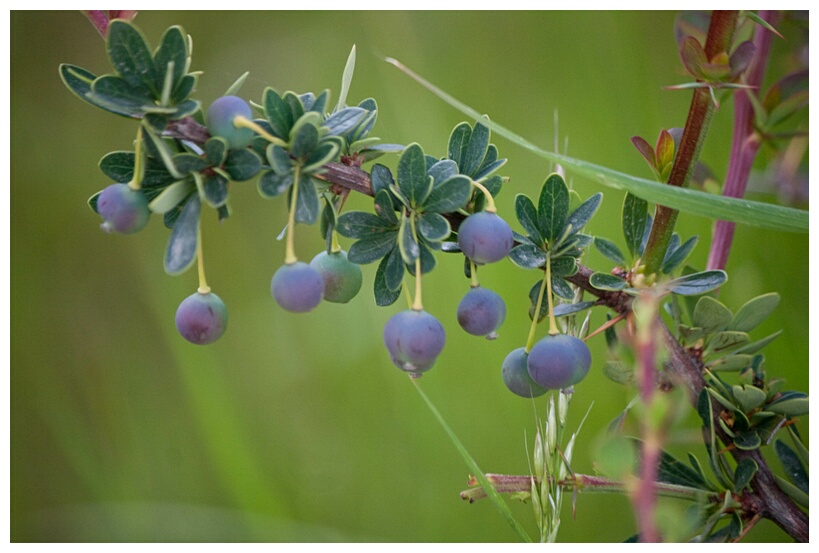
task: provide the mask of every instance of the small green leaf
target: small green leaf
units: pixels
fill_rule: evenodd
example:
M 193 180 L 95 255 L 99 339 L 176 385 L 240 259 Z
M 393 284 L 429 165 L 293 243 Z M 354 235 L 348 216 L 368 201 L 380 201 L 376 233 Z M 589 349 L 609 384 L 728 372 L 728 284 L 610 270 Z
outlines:
M 171 275 L 181 274 L 191 266 L 196 258 L 201 204 L 198 195 L 192 195 L 185 205 L 175 222 L 167 247 L 164 260 L 164 267 L 166 272 Z
M 472 131 L 459 165 L 461 173 L 472 177 L 482 165 L 485 156 L 489 145 L 490 133 L 488 127 L 479 120 L 476 123 Z
M 401 257 L 396 247 L 391 254 L 381 260 L 376 271 L 373 288 L 376 305 L 382 307 L 392 305 L 398 298 L 401 292 L 400 279 L 398 288 L 394 290 L 389 287 L 386 280 L 386 273 L 388 265 L 392 265 L 391 261 L 393 257 L 398 259 L 397 267 L 400 267 L 402 278 L 403 276 L 404 266 L 401 261 Z
M 228 181 L 221 174 L 215 173 L 204 177 L 203 187 L 204 199 L 211 207 L 217 208 L 226 204 L 228 200 Z
M 661 269 L 664 274 L 671 274 L 677 267 L 683 263 L 696 245 L 698 241 L 698 237 L 695 236 L 690 238 L 684 243 L 673 251 L 669 250 L 663 262 Z
M 590 308 L 594 306 L 596 302 L 590 301 L 584 301 L 586 302 L 570 303 L 563 303 L 555 306 L 553 312 L 555 317 L 559 317 L 572 315 Z
M 806 394 L 799 392 L 784 392 L 779 398 L 765 406 L 765 410 L 790 417 L 797 417 L 809 414 L 809 399 Z
M 289 138 L 291 128 L 293 127 L 294 120 L 290 108 L 272 87 L 264 90 L 263 99 L 263 104 L 265 117 L 270 125 L 272 132 L 276 137 L 286 140 Z
M 599 237 L 594 237 L 594 245 L 602 255 L 619 266 L 621 267 L 625 267 L 626 263 L 624 256 L 616 244 L 605 238 L 597 236 Z
M 334 113 L 324 121 L 323 126 L 327 128 L 329 135 L 341 136 L 357 127 L 371 112 L 359 107 L 348 107 Z
M 230 176 L 231 180 L 239 182 L 248 180 L 254 177 L 261 170 L 262 162 L 258 155 L 250 149 L 235 149 L 230 150 L 225 161 L 224 168 Z
M 336 231 L 347 238 L 360 239 L 397 230 L 398 219 L 395 219 L 395 225 L 381 217 L 368 212 L 356 211 L 350 211 L 340 215 L 337 222 Z
M 451 133 L 448 143 L 448 159 L 453 160 L 460 168 L 463 162 L 472 132 L 471 126 L 467 122 L 462 122 L 455 127 Z
M 538 205 L 538 226 L 543 232 L 544 239 L 550 243 L 562 234 L 567 221 L 570 200 L 568 187 L 563 179 L 558 173 L 549 176 L 542 187 Z
M 391 291 L 397 291 L 401 289 L 402 284 L 405 271 L 405 265 L 401 256 L 399 248 L 394 248 L 384 259 L 384 279 L 387 286 Z
M 146 42 L 140 31 L 133 25 L 123 20 L 112 20 L 108 28 L 107 49 L 109 58 L 115 70 L 130 86 L 143 90 L 150 90 L 157 98 L 161 89 L 161 78 L 158 73 L 153 58 Z M 164 78 L 164 69 L 162 73 Z
M 627 281 L 617 276 L 605 273 L 594 272 L 589 279 L 589 284 L 598 290 L 617 291 L 626 289 L 629 285 Z
M 671 484 L 709 491 L 709 487 L 707 483 L 696 470 L 692 469 L 686 464 L 665 451 L 661 451 L 658 469 L 658 477 L 659 481 Z
M 184 175 L 187 175 L 193 172 L 203 171 L 208 165 L 207 161 L 201 157 L 197 155 L 189 153 L 180 153 L 173 156 L 173 161 L 175 166 L 180 173 Z
M 733 490 L 735 494 L 740 494 L 747 485 L 749 484 L 759 468 L 757 464 L 753 459 L 746 457 L 739 461 L 735 470 L 734 479 L 734 485 Z
M 761 439 L 755 430 L 752 429 L 738 433 L 733 439 L 733 442 L 736 447 L 743 450 L 749 450 L 747 451 L 758 449 L 762 444 Z
M 425 212 L 448 213 L 456 211 L 465 205 L 471 196 L 472 186 L 469 178 L 463 175 L 456 175 L 442 182 L 434 187 L 422 205 Z
M 754 329 L 772 313 L 779 303 L 780 298 L 779 294 L 774 292 L 762 295 L 752 299 L 746 303 L 739 309 L 728 327 L 729 329 L 739 331 L 748 332 Z
M 809 481 L 808 474 L 796 453 L 786 444 L 780 440 L 776 440 L 774 444 L 774 448 L 777 455 L 789 480 L 805 493 L 809 493 Z
M 278 145 L 270 144 L 266 149 L 266 156 L 272 170 L 277 174 L 282 176 L 293 172 L 293 161 L 287 151 Z
M 371 185 L 373 192 L 373 194 L 377 196 L 380 191 L 385 190 L 389 191 L 390 187 L 395 184 L 395 182 L 390 169 L 383 165 L 379 164 L 374 164 L 371 171 Z
M 184 179 L 176 182 L 164 188 L 149 204 L 149 208 L 153 213 L 163 214 L 169 211 L 175 207 L 192 193 L 196 186 L 188 179 Z
M 733 315 L 729 309 L 717 300 L 709 296 L 702 296 L 697 303 L 692 318 L 692 324 L 702 328 L 705 334 L 710 334 L 723 329 L 731 322 Z
M 743 354 L 730 354 L 707 364 L 708 368 L 712 371 L 735 371 L 743 369 L 750 366 L 752 357 L 751 355 Z
M 417 231 L 427 240 L 433 242 L 444 240 L 451 234 L 451 228 L 447 219 L 438 213 L 432 212 L 424 212 L 417 220 Z
M 705 356 L 713 354 L 721 355 L 737 349 L 749 343 L 750 339 L 746 333 L 735 331 L 722 331 L 715 334 L 709 341 L 706 349 Z
M 539 227 L 537 210 L 534 204 L 530 198 L 522 193 L 515 196 L 515 210 L 518 221 L 533 241 L 538 245 L 542 245 L 545 241 L 543 237 L 543 233 Z
M 765 392 L 757 387 L 749 385 L 732 385 L 732 392 L 735 400 L 744 413 L 749 413 L 753 410 L 759 407 L 765 402 L 767 397 Z
M 188 56 L 186 35 L 180 26 L 173 26 L 166 30 L 160 42 L 160 45 L 154 55 L 154 64 L 156 68 L 157 74 L 156 90 L 162 90 L 166 72 L 168 65 L 173 64 L 173 71 L 171 77 L 171 91 L 176 90 L 185 73 Z
M 392 227 L 398 228 L 399 220 L 394 208 L 393 195 L 387 190 L 381 190 L 375 194 L 374 203 L 374 210 L 378 217 Z
M 389 253 L 396 245 L 398 231 L 392 231 L 381 234 L 373 235 L 359 240 L 352 244 L 348 253 L 348 259 L 357 264 L 368 264 L 380 259 Z
M 587 199 L 570 214 L 566 222 L 567 225 L 571 225 L 571 233 L 577 233 L 585 226 L 598 209 L 603 198 L 603 194 L 598 192 Z
M 398 237 L 398 243 L 401 255 L 404 261 L 407 265 L 414 265 L 420 254 L 420 249 L 409 218 L 408 216 L 404 215 L 401 220 Z
M 753 354 L 764 348 L 766 346 L 779 336 L 783 332 L 780 330 L 760 340 L 753 342 L 742 347 L 734 353 Z
M 221 137 L 211 137 L 204 143 L 204 152 L 208 165 L 218 167 L 222 166 L 226 158 L 229 147 L 227 140 Z
M 645 230 L 648 216 L 647 207 L 649 203 L 628 192 L 625 197 L 622 212 L 622 223 L 625 240 L 632 258 L 635 258 L 640 255 L 640 247 Z
M 339 144 L 335 141 L 323 140 L 304 161 L 303 172 L 308 173 L 314 173 L 319 171 L 324 165 L 337 159 L 341 149 Z
M 345 107 L 350 85 L 351 84 L 354 72 L 356 60 L 356 47 L 354 43 L 352 47 L 347 59 L 343 73 L 338 103 L 336 109 L 338 111 Z
M 320 213 L 321 208 L 320 201 L 313 179 L 308 176 L 302 176 L 298 181 L 298 194 L 296 201 L 295 221 L 307 224 L 312 224 L 316 222 Z M 293 193 L 294 188 L 292 186 L 289 194 Z M 290 201 L 288 198 L 288 206 Z
M 313 152 L 317 145 L 319 140 L 319 132 L 318 128 L 308 121 L 303 122 L 299 121 L 294 127 L 291 132 L 290 153 L 297 159 L 304 159 Z M 311 112 L 310 115 L 316 115 Z
M 293 184 L 294 176 L 293 172 L 281 175 L 273 171 L 266 171 L 260 178 L 257 185 L 260 195 L 265 198 L 271 199 L 276 197 L 289 190 Z
M 545 264 L 547 257 L 546 253 L 536 246 L 529 244 L 519 244 L 511 249 L 507 257 L 516 265 L 525 269 L 532 269 L 541 267 Z
M 809 494 L 804 492 L 783 478 L 775 475 L 775 478 L 780 489 L 798 504 L 807 510 L 809 507 Z
M 411 206 L 422 205 L 429 194 L 432 186 L 432 179 L 428 177 L 425 157 L 421 146 L 415 142 L 406 148 L 399 159 L 397 171 L 398 186 L 401 192 L 409 201 Z
M 551 266 L 552 275 L 557 277 L 566 278 L 572 276 L 577 273 L 578 269 L 576 257 L 568 256 L 557 257 L 552 259 Z
M 727 275 L 724 271 L 718 270 L 710 270 L 701 272 L 689 274 L 675 279 L 666 284 L 667 288 L 672 292 L 679 295 L 689 296 L 700 295 L 715 289 L 724 284 L 727 280 Z
M 552 290 L 555 295 L 560 298 L 567 301 L 572 301 L 574 298 L 574 289 L 562 278 L 552 274 Z
M 454 161 L 446 159 L 437 162 L 431 167 L 428 169 L 427 174 L 433 178 L 434 186 L 437 186 L 452 177 L 458 174 L 458 166 Z
M 305 108 L 301 100 L 300 96 L 290 91 L 286 91 L 282 96 L 282 100 L 288 107 L 295 125 L 305 114 Z M 310 119 L 313 121 L 320 121 L 321 117 L 314 119 Z M 317 116 L 321 114 L 313 114 Z

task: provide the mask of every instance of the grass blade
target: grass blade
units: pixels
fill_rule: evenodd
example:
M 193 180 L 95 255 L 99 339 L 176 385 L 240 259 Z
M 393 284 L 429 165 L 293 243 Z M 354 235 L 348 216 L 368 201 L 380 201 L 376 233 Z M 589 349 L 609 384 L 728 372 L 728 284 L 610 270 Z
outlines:
M 474 475 L 487 495 L 492 501 L 501 514 L 524 542 L 529 543 L 532 541 L 526 532 L 513 516 L 508 506 L 500 495 L 490 483 L 475 461 L 468 452 L 431 401 L 423 391 L 419 384 L 417 378 L 411 379 L 422 398 L 425 402 L 430 410 L 441 425 L 462 457 L 469 469 Z
M 608 187 L 629 192 L 645 200 L 695 215 L 776 230 L 791 232 L 807 233 L 809 224 L 808 211 L 742 199 L 732 198 L 664 184 L 632 176 L 609 168 L 544 150 L 520 136 L 491 120 L 482 119 L 483 123 L 496 133 L 540 157 L 572 169 L 577 173 Z M 448 94 L 412 71 L 394 58 L 384 58 L 388 63 L 392 64 L 454 108 L 476 120 L 481 118 L 482 114 Z

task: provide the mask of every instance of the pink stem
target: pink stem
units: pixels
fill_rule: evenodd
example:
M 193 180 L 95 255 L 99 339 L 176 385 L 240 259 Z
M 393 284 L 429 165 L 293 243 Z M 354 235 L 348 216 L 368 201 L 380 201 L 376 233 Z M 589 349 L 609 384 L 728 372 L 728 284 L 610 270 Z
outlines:
M 760 146 L 760 136 L 754 131 L 754 110 L 748 95 L 757 94 L 763 80 L 773 37 L 772 33 L 760 25 L 756 29 L 754 36 L 755 53 L 754 58 L 746 74 L 746 83 L 757 88 L 738 92 L 735 96 L 733 138 L 728 169 L 722 195 L 729 197 L 740 198 L 744 196 L 752 164 Z M 716 221 L 715 228 L 706 269 L 725 269 L 731 247 L 735 227 L 735 223 L 724 221 Z M 760 11 L 759 16 L 773 24 L 778 18 L 778 13 L 769 11 Z

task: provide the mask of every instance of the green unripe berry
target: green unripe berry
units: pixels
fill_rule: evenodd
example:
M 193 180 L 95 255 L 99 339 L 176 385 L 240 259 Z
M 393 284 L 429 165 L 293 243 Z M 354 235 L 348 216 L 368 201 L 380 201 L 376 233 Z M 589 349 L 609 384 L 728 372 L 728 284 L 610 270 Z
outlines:
M 337 252 L 331 252 L 323 251 L 314 257 L 310 264 L 314 268 L 320 273 L 324 281 L 324 299 L 329 302 L 340 303 L 347 303 L 358 294 L 362 286 L 363 277 L 360 266 L 348 260 L 346 252 L 342 250 Z
M 227 140 L 231 149 L 235 149 L 247 147 L 253 139 L 254 133 L 250 128 L 236 127 L 233 120 L 238 116 L 242 116 L 249 120 L 252 119 L 252 111 L 247 101 L 235 96 L 223 96 L 212 103 L 207 111 L 206 124 L 211 135 L 221 137 Z

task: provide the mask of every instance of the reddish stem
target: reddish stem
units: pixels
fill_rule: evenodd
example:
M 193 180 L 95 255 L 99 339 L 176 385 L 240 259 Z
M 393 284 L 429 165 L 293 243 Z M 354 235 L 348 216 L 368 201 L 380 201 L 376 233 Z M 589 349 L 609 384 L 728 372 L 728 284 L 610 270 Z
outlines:
M 761 25 L 757 25 L 753 41 L 755 46 L 754 58 L 746 74 L 745 83 L 756 88 L 743 90 L 734 96 L 734 115 L 733 138 L 728 169 L 722 195 L 729 197 L 740 198 L 744 195 L 753 162 L 761 144 L 761 138 L 754 128 L 754 111 L 749 96 L 753 94 L 759 95 L 758 90 L 762 83 L 774 35 Z M 707 269 L 725 269 L 732 242 L 735 226 L 734 222 L 718 221 L 716 223 L 707 265 Z M 773 25 L 778 18 L 778 12 L 760 11 L 759 16 Z

